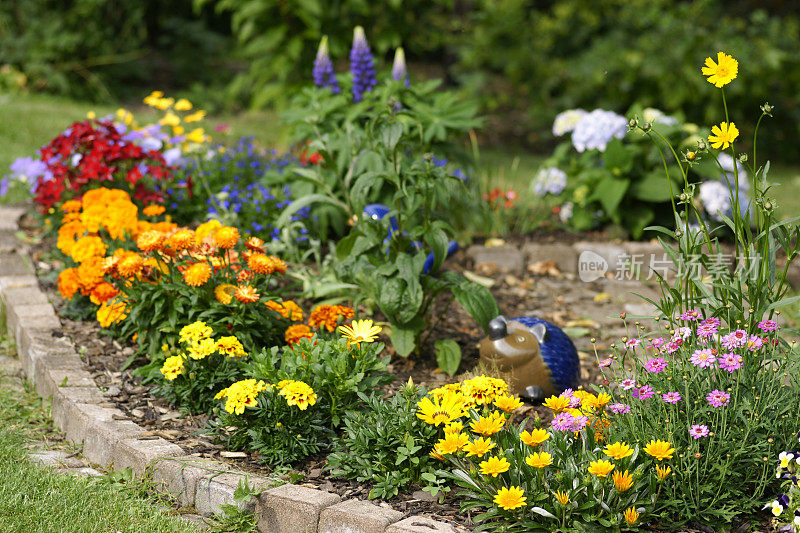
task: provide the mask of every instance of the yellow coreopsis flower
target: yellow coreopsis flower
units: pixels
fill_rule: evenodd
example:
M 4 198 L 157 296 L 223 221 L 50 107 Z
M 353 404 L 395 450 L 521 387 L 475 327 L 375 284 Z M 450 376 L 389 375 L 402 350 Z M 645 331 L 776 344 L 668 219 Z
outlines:
M 644 451 L 649 455 L 660 461 L 664 459 L 671 459 L 675 450 L 675 449 L 671 447 L 671 443 L 660 440 L 652 440 L 645 446 Z
M 467 434 L 461 433 L 453 433 L 449 434 L 446 434 L 444 439 L 440 439 L 435 446 L 435 450 L 440 454 L 445 455 L 455 453 L 465 448 L 469 443 L 469 438 Z
M 191 110 L 193 106 L 192 105 L 187 99 L 183 98 L 181 98 L 175 103 L 174 108 L 175 110 L 180 111 L 186 111 Z
M 510 412 L 515 410 L 523 405 L 522 401 L 512 396 L 505 396 L 495 399 L 494 404 L 496 407 L 506 412 Z
M 418 418 L 431 425 L 436 425 L 447 424 L 465 415 L 463 396 L 455 392 L 451 392 L 439 398 L 432 399 L 427 397 L 422 399 L 417 405 L 419 410 L 416 414 Z
M 569 493 L 563 491 L 557 490 L 554 493 L 554 494 L 558 502 L 562 505 L 566 505 L 569 501 Z
M 630 507 L 624 511 L 623 515 L 626 522 L 629 526 L 635 524 L 639 517 L 639 513 L 637 511 L 634 507 Z
M 180 117 L 174 113 L 168 111 L 158 122 L 159 124 L 174 127 L 180 125 Z
M 591 474 L 593 474 L 599 477 L 606 477 L 615 468 L 614 464 L 606 460 L 598 460 L 591 462 L 588 471 Z
M 199 144 L 205 142 L 206 139 L 203 128 L 195 128 L 190 132 L 186 135 L 186 139 L 191 142 L 197 143 Z
M 206 116 L 206 112 L 202 110 L 195 111 L 197 112 L 191 114 L 184 117 L 184 121 L 188 123 L 195 122 L 197 122 L 201 120 Z
M 487 416 L 481 416 L 477 421 L 473 421 L 470 425 L 471 430 L 476 433 L 486 436 L 492 435 L 500 431 L 503 427 L 507 419 L 505 416 L 496 411 Z
M 739 135 L 739 131 L 733 122 L 723 122 L 718 126 L 713 126 L 711 135 L 709 135 L 708 139 L 714 149 L 727 149 Z
M 566 396 L 551 396 L 545 400 L 544 405 L 552 410 L 556 413 L 560 412 L 567 408 L 570 404 L 570 398 Z
M 151 91 L 151 94 L 144 98 L 143 102 L 148 106 L 155 107 L 158 100 L 162 98 L 165 94 L 161 91 L 156 91 Z
M 476 456 L 481 457 L 497 445 L 489 439 L 484 437 L 480 437 L 466 445 L 463 449 L 467 452 L 467 456 Z
M 717 57 L 717 63 L 711 57 L 707 57 L 705 61 L 705 65 L 702 69 L 702 74 L 708 76 L 707 81 L 719 88 L 729 83 L 738 76 L 738 61 L 731 56 L 719 51 Z
M 493 500 L 499 507 L 505 510 L 512 510 L 525 505 L 526 503 L 526 497 L 523 496 L 524 492 L 522 487 L 512 486 L 508 488 L 503 487 L 499 489 Z
M 537 446 L 546 440 L 550 437 L 550 433 L 545 430 L 540 428 L 535 428 L 531 432 L 525 431 L 521 432 L 519 436 L 522 442 L 530 446 Z
M 553 463 L 552 455 L 547 452 L 539 452 L 527 456 L 525 460 L 528 465 L 535 468 L 541 469 Z
M 348 342 L 348 346 L 355 343 L 358 347 L 362 342 L 369 343 L 374 342 L 382 329 L 380 326 L 374 325 L 372 320 L 368 319 L 354 321 L 348 326 L 339 326 L 338 330 Z
M 633 483 L 633 478 L 629 471 L 625 469 L 624 473 L 618 471 L 612 472 L 612 477 L 616 490 L 620 492 L 624 492 L 630 489 Z
M 659 481 L 663 481 L 671 472 L 671 468 L 668 466 L 663 467 L 659 466 L 656 466 L 656 471 Z
M 479 465 L 480 472 L 484 475 L 490 475 L 494 477 L 509 470 L 510 464 L 506 458 L 490 457 L 487 461 L 482 461 Z
M 618 460 L 631 456 L 634 452 L 626 443 L 622 442 L 616 442 L 605 447 L 604 453 L 613 459 Z

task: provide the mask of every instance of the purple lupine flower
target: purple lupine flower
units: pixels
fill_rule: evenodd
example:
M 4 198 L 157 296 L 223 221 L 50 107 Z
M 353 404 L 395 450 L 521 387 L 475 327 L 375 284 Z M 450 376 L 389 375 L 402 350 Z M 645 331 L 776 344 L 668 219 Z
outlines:
M 341 90 L 338 84 L 335 74 L 332 62 L 329 55 L 327 40 L 327 36 L 322 36 L 316 57 L 313 64 L 312 75 L 315 85 L 321 88 L 329 87 L 333 94 L 338 94 Z
M 398 47 L 396 50 L 393 63 L 393 67 L 391 73 L 392 79 L 403 82 L 406 87 L 410 85 L 408 77 L 408 74 L 403 47 Z
M 7 176 L 4 176 L 0 181 L 0 197 L 4 196 L 7 194 L 10 187 L 10 184 Z
M 353 102 L 361 101 L 363 97 L 363 93 L 371 91 L 377 84 L 377 76 L 374 64 L 374 59 L 369 46 L 367 42 L 364 30 L 361 26 L 357 26 L 354 31 L 354 36 L 353 45 L 350 54 L 351 69 L 353 88 L 352 86 Z

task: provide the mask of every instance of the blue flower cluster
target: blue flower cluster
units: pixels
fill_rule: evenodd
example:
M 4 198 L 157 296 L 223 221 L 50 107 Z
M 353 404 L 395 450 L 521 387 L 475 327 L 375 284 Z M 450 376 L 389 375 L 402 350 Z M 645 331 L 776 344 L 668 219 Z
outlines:
M 377 75 L 374 63 L 374 58 L 368 45 L 364 31 L 361 26 L 357 26 L 354 31 L 354 39 L 350 54 L 350 59 L 353 87 L 352 85 L 353 102 L 361 101 L 363 97 L 363 93 L 371 91 L 377 84 Z
M 572 144 L 578 152 L 595 149 L 603 152 L 610 141 L 615 138 L 621 139 L 626 135 L 628 128 L 628 121 L 622 116 L 613 112 L 597 109 L 582 116 L 576 123 L 572 132 Z
M 321 40 L 313 66 L 312 74 L 315 85 L 321 88 L 330 87 L 332 94 L 338 94 L 341 90 L 338 84 L 331 59 L 329 55 L 326 35 Z

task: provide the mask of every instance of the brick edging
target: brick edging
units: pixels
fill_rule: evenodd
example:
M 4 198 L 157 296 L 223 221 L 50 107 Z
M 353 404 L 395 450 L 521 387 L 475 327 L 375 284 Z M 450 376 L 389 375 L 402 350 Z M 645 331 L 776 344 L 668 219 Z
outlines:
M 18 356 L 27 377 L 42 398 L 52 398 L 51 413 L 55 426 L 64 432 L 68 441 L 83 446 L 83 456 L 104 468 L 122 469 L 129 467 L 139 476 L 150 474 L 161 490 L 170 494 L 183 506 L 194 506 L 198 513 L 208 515 L 218 512 L 221 504 L 234 504 L 233 493 L 246 476 L 252 488 L 265 488 L 274 485 L 274 480 L 233 470 L 228 464 L 187 455 L 180 447 L 150 433 L 132 421 L 98 388 L 91 375 L 82 368 L 82 362 L 70 340 L 59 334 L 61 323 L 47 297 L 39 288 L 37 279 L 28 263 L 26 250 L 21 245 L 0 250 L 0 327 L 5 325 L 9 335 L 16 343 Z M 456 532 L 452 525 L 419 516 L 404 517 L 404 513 L 366 501 L 352 499 L 343 501 L 338 495 L 298 485 L 286 484 L 264 490 L 260 496 L 241 508 L 253 510 L 258 520 L 258 530 L 263 533 L 418 533 Z M 0 242 L 13 242 L 18 220 L 25 210 L 18 207 L 0 206 Z

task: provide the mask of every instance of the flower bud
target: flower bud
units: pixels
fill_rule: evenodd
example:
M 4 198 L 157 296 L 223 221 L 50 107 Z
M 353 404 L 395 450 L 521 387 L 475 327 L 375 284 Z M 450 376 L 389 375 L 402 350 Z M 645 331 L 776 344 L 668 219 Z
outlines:
M 641 129 L 645 132 L 646 132 L 650 131 L 652 127 L 650 123 L 648 121 L 641 126 Z
M 768 103 L 764 103 L 761 107 L 762 112 L 766 115 L 768 116 L 772 116 L 772 111 L 774 110 L 774 106 L 773 106 Z
M 746 153 L 742 153 L 738 158 L 738 160 L 742 163 L 743 163 L 747 162 L 748 158 L 748 156 Z
M 699 151 L 705 151 L 707 148 L 705 141 L 701 140 L 699 141 L 698 142 L 697 147 Z
M 688 151 L 686 154 L 686 159 L 689 161 L 694 161 L 696 158 L 696 152 L 692 151 Z

